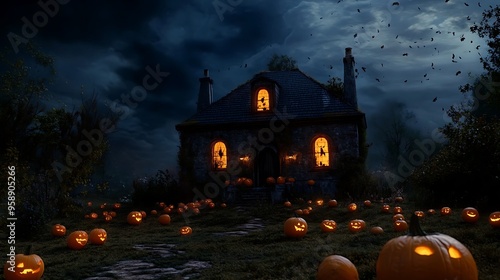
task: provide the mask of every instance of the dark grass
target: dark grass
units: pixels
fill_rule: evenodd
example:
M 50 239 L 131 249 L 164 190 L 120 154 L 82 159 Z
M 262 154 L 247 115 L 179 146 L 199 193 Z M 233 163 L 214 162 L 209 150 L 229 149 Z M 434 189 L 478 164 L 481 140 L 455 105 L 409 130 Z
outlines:
M 376 278 L 375 265 L 381 248 L 390 239 L 404 234 L 392 230 L 392 214 L 384 214 L 380 212 L 381 204 L 375 204 L 370 208 L 361 208 L 354 213 L 349 213 L 345 207 L 347 203 L 342 203 L 336 208 L 313 206 L 313 212 L 303 217 L 309 224 L 308 234 L 303 239 L 291 239 L 284 237 L 283 224 L 286 218 L 294 216 L 294 209 L 310 206 L 306 203 L 295 203 L 290 210 L 281 205 L 256 205 L 246 208 L 246 212 L 239 212 L 233 207 L 209 209 L 202 209 L 200 214 L 187 216 L 171 213 L 172 221 L 170 225 L 162 226 L 157 221 L 157 217 L 148 215 L 141 225 L 134 226 L 126 224 L 126 214 L 133 209 L 125 207 L 118 211 L 118 216 L 108 223 L 99 220 L 90 220 L 77 217 L 72 219 L 56 220 L 46 227 L 46 231 L 29 240 L 18 240 L 17 249 L 20 253 L 27 244 L 33 244 L 35 253 L 42 257 L 46 267 L 43 279 L 81 279 L 94 276 L 106 266 L 110 266 L 121 260 L 142 260 L 153 263 L 160 267 L 176 267 L 190 260 L 208 261 L 213 267 L 200 271 L 200 279 L 315 279 L 316 270 L 322 259 L 331 254 L 344 255 L 356 265 L 361 279 L 368 280 Z M 487 223 L 488 213 L 482 213 L 479 221 L 475 225 L 462 222 L 459 209 L 455 209 L 451 216 L 443 217 L 439 215 L 424 217 L 421 221 L 422 228 L 428 232 L 438 232 L 452 236 L 468 247 L 475 259 L 479 270 L 479 280 L 500 280 L 500 230 L 494 230 Z M 50 226 L 56 223 L 63 223 L 69 232 L 80 229 L 88 232 L 97 226 L 108 230 L 108 241 L 102 246 L 88 245 L 78 252 L 66 248 L 66 238 L 55 238 L 50 235 Z M 132 248 L 136 244 L 176 244 L 176 249 L 185 252 L 171 257 L 165 257 Z M 261 218 L 265 226 L 262 230 L 238 237 L 228 236 L 216 236 L 215 233 L 237 230 L 237 226 L 247 222 L 252 218 Z M 368 228 L 362 232 L 354 234 L 348 231 L 347 224 L 352 219 L 364 219 Z M 324 219 L 334 219 L 339 226 L 335 233 L 322 233 L 318 224 Z M 190 236 L 184 237 L 179 235 L 178 229 L 184 225 L 192 226 L 194 233 Z M 415 209 L 411 205 L 403 203 L 403 213 L 408 220 Z M 373 235 L 367 230 L 373 226 L 381 226 L 386 232 L 381 235 Z M 143 209 L 148 213 L 152 209 Z

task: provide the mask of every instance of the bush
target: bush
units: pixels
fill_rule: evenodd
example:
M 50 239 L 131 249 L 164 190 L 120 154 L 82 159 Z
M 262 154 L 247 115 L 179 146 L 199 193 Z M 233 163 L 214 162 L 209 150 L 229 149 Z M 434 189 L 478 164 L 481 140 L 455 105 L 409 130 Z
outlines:
M 154 177 L 146 177 L 134 180 L 133 183 L 133 188 L 132 201 L 135 206 L 150 206 L 157 202 L 164 202 L 168 204 L 173 204 L 181 201 L 181 194 L 180 194 L 177 181 L 171 176 L 168 170 L 165 171 L 159 170 Z

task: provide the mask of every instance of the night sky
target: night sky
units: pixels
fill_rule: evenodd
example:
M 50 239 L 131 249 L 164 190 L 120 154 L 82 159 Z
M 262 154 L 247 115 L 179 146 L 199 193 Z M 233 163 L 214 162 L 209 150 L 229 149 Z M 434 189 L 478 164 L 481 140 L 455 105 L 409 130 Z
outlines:
M 359 108 L 367 115 L 369 142 L 373 142 L 369 158 L 371 167 L 377 164 L 377 150 L 381 143 L 376 138 L 375 128 L 370 126 L 386 114 L 390 103 L 402 102 L 414 113 L 423 137 L 430 137 L 430 132 L 444 124 L 443 110 L 465 99 L 458 89 L 459 85 L 472 81 L 483 70 L 478 58 L 486 55 L 487 48 L 483 40 L 470 32 L 469 27 L 480 20 L 487 3 L 437 0 L 401 1 L 302 1 L 290 0 L 268 1 L 261 0 L 169 1 L 111 1 L 41 0 L 40 3 L 57 3 L 57 9 L 52 5 L 49 10 L 51 14 L 44 23 L 43 15 L 37 19 L 40 26 L 31 41 L 54 58 L 57 74 L 55 82 L 49 89 L 54 97 L 50 101 L 56 106 L 74 106 L 80 103 L 82 87 L 85 95 L 98 94 L 100 101 L 125 112 L 116 131 L 110 134 L 111 148 L 105 171 L 129 185 L 131 179 L 154 174 L 159 169 L 167 169 L 175 173 L 177 168 L 178 136 L 174 126 L 195 113 L 199 81 L 206 67 L 214 81 L 214 100 L 218 99 L 263 70 L 272 54 L 285 54 L 294 58 L 302 71 L 324 84 L 332 76 L 343 78 L 342 58 L 346 47 L 352 47 L 358 71 L 357 86 Z M 1 2 L 1 44 L 10 48 L 9 34 L 23 35 L 24 16 L 32 24 L 34 15 L 44 10 L 36 1 L 7 0 Z M 130 95 L 133 88 L 142 84 L 149 67 L 160 72 L 157 86 L 148 91 L 144 99 L 132 106 L 120 101 L 122 95 Z

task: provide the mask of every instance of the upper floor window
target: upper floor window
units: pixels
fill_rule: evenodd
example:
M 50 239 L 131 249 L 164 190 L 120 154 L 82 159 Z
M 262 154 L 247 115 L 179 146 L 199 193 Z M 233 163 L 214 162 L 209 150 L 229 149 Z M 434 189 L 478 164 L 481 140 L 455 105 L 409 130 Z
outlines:
M 225 169 L 227 166 L 227 150 L 226 146 L 222 141 L 218 141 L 213 144 L 212 151 L 212 162 L 214 169 Z
M 315 166 L 318 167 L 325 167 L 330 165 L 329 149 L 328 140 L 324 137 L 318 137 L 314 142 L 314 146 Z
M 264 89 L 260 89 L 256 95 L 257 101 L 256 99 L 257 111 L 269 111 L 270 109 L 270 96 L 268 90 Z

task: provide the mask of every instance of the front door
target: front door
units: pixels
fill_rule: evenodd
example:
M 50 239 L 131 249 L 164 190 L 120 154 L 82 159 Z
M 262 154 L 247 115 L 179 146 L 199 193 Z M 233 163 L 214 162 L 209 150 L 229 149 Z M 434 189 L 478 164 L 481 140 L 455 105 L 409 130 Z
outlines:
M 254 167 L 255 173 L 256 171 L 255 178 L 258 187 L 264 187 L 266 183 L 266 179 L 269 177 L 273 177 L 275 178 L 279 176 L 279 158 L 277 153 L 273 148 L 267 147 L 258 153 L 257 158 L 255 162 L 256 166 Z

